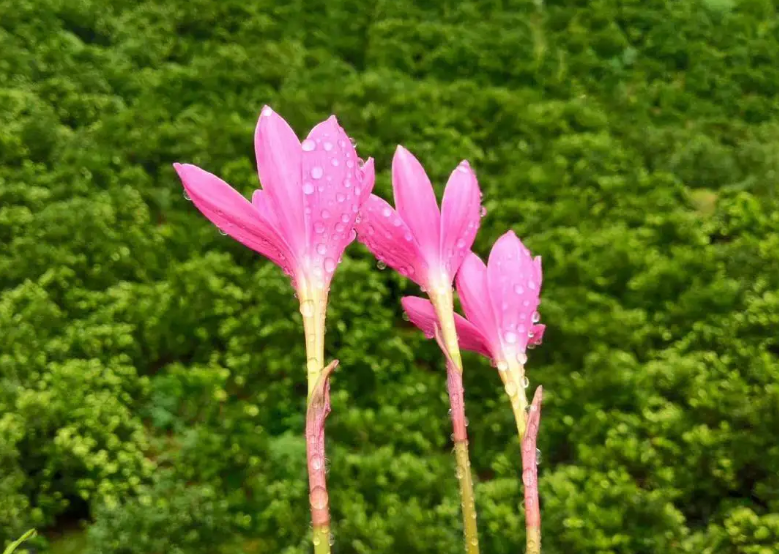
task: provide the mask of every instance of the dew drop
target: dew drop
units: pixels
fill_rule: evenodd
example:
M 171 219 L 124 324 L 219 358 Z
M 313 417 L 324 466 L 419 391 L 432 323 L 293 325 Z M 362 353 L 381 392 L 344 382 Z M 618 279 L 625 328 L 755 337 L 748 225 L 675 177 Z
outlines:
M 460 480 L 463 478 L 463 473 L 462 469 L 458 466 L 457 465 L 455 474 L 457 479 Z
M 324 232 L 325 228 L 324 224 L 321 222 L 315 222 L 314 227 L 315 232 L 320 234 Z
M 317 455 L 314 455 L 311 460 L 311 465 L 314 470 L 321 470 L 323 463 L 321 456 Z
M 317 358 L 313 357 L 309 358 L 308 358 L 306 366 L 309 373 L 315 373 L 319 371 L 320 367 L 320 365 Z
M 504 333 L 504 340 L 509 344 L 515 344 L 517 341 L 517 334 L 511 331 L 507 331 L 509 332 Z
M 458 239 L 456 244 L 457 248 L 459 248 L 461 249 L 465 247 L 465 243 L 466 244 L 464 239 Z
M 536 311 L 532 314 L 532 318 L 531 319 L 533 323 L 538 323 L 540 320 L 540 315 L 538 311 Z
M 333 546 L 335 542 L 335 537 L 333 533 L 331 532 L 329 535 L 328 541 L 330 546 Z
M 323 175 L 323 170 L 322 168 L 318 166 L 314 166 L 311 170 L 310 174 L 313 179 L 320 179 Z
M 325 259 L 324 264 L 325 271 L 329 273 L 335 272 L 334 271 L 336 267 L 336 263 L 334 259 L 329 257 Z
M 385 207 L 382 211 L 382 215 L 385 217 L 389 217 L 392 215 L 392 211 L 389 207 Z
M 347 160 L 346 165 L 349 168 L 353 168 L 354 166 L 354 162 L 351 160 Z
M 517 393 L 517 387 L 515 382 L 513 381 L 508 381 L 505 385 L 505 390 L 507 394 L 511 397 L 514 397 Z
M 412 241 L 413 237 L 410 232 L 406 232 L 404 235 L 404 239 L 409 242 Z
M 313 185 L 311 183 L 307 182 L 303 184 L 303 190 L 304 194 L 309 195 L 313 194 L 314 190 L 315 190 Z
M 327 492 L 324 488 L 320 486 L 315 486 L 312 490 L 310 494 L 310 500 L 311 506 L 317 509 L 323 509 L 327 506 L 329 501 Z
M 273 112 L 273 110 L 268 106 L 266 106 L 262 109 L 261 114 L 261 115 L 266 117 L 271 115 Z
M 327 209 L 323 209 L 321 213 L 322 218 L 325 219 L 329 219 L 331 215 L 329 211 Z
M 333 144 L 329 142 L 325 142 L 323 145 L 324 150 L 329 152 L 330 151 L 333 149 Z
M 314 546 L 319 546 L 321 542 L 320 538 L 316 531 L 314 531 L 313 542 Z
M 344 231 L 345 227 L 345 225 L 344 224 L 339 222 L 339 223 L 336 224 L 335 229 L 339 233 Z
M 336 195 L 336 199 L 339 203 L 343 203 L 346 199 L 346 198 L 345 194 L 341 193 L 337 193 Z
M 340 164 L 339 160 L 337 158 L 333 158 L 331 161 L 331 164 L 335 167 L 339 166 Z
M 349 139 L 351 144 L 353 148 L 355 148 L 357 147 L 357 143 L 355 139 L 350 137 Z
M 527 376 L 524 376 L 522 382 L 523 388 L 527 389 L 528 388 L 530 384 L 529 380 Z
M 471 538 L 470 542 L 471 546 L 476 547 L 478 544 L 478 540 L 475 538 Z
M 536 288 L 536 284 L 533 280 L 529 280 L 527 284 L 528 288 L 531 290 L 535 290 Z
M 380 259 L 377 263 L 377 266 L 379 270 L 383 270 L 387 267 L 385 262 L 381 260 Z
M 340 220 L 341 218 L 341 222 L 346 223 L 348 223 L 350 219 L 350 216 L 347 214 L 342 214 Z
M 303 141 L 301 146 L 303 151 L 308 152 L 314 151 L 316 147 L 316 143 L 313 140 L 307 139 Z
M 508 363 L 502 360 L 497 363 L 497 369 L 502 372 L 507 370 L 508 368 Z
M 186 189 L 183 193 L 183 197 L 188 201 L 191 201 L 191 199 L 189 195 L 188 196 Z
M 327 248 L 325 244 L 324 243 L 320 243 L 316 246 L 316 250 L 319 254 L 323 255 L 327 252 Z
M 480 212 L 480 216 L 484 218 L 487 214 L 487 209 L 485 206 L 481 206 Z
M 521 365 L 525 365 L 527 362 L 527 355 L 523 352 L 518 352 L 516 356 L 517 360 Z
M 220 228 L 219 227 L 218 231 L 220 235 L 225 236 L 227 235 L 227 232 L 224 230 Z
M 313 315 L 314 311 L 314 302 L 311 300 L 306 300 L 300 304 L 300 310 L 301 314 L 305 317 L 309 317 Z
M 521 295 L 525 292 L 525 290 L 521 285 L 517 284 L 518 285 L 515 285 L 513 289 L 516 294 Z
M 541 450 L 537 448 L 536 451 L 536 465 L 540 465 L 542 462 L 542 452 Z

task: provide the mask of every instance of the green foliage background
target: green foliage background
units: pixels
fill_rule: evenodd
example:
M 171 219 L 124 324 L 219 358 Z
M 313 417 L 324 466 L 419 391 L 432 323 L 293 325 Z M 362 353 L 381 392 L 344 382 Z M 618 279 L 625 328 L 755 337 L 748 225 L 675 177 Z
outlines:
M 375 0 L 218 0 L 0 0 L 0 546 L 33 526 L 49 531 L 87 520 L 87 550 L 92 554 L 303 553 L 310 549 L 302 430 L 305 394 L 301 323 L 292 291 L 280 270 L 220 234 L 185 200 L 170 163 L 191 161 L 219 174 L 247 195 L 256 185 L 251 134 L 261 105 L 271 103 L 301 134 L 332 112 L 359 143 L 360 153 L 377 159 L 377 193 L 389 197 L 389 161 L 397 142 L 415 151 L 439 186 L 459 160 L 468 157 L 478 173 L 488 210 L 475 249 L 482 254 L 510 227 L 544 260 L 543 321 L 549 326 L 544 347 L 531 352 L 530 379 L 548 390 L 541 433 L 543 526 L 547 554 L 659 552 L 769 554 L 779 550 L 779 16 L 772 0 Z M 336 553 L 460 552 L 461 532 L 441 355 L 400 317 L 399 297 L 418 290 L 389 271 L 379 272 L 364 247 L 354 245 L 335 277 L 328 320 L 327 355 L 342 360 L 335 378 L 328 441 Z M 483 552 L 493 554 L 523 551 L 519 458 L 511 412 L 489 363 L 468 355 L 465 382 Z

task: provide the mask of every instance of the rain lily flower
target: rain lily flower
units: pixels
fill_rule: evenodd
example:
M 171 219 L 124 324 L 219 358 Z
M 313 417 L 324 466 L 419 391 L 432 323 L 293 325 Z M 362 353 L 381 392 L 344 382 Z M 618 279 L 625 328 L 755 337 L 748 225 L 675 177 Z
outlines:
M 360 207 L 369 197 L 374 183 L 374 170 L 372 158 L 365 163 L 359 158 L 349 138 L 333 116 L 315 126 L 302 144 L 285 120 L 267 106 L 262 109 L 255 133 L 255 150 L 259 176 L 263 188 L 254 192 L 251 202 L 218 177 L 194 165 L 174 164 L 188 196 L 199 210 L 223 232 L 277 264 L 290 276 L 300 302 L 306 336 L 309 412 L 313 397 L 323 399 L 328 372 L 324 371 L 324 326 L 329 285 L 345 249 L 356 237 L 354 226 Z M 329 515 L 324 477 L 324 465 L 310 458 L 323 455 L 324 433 L 324 409 L 312 411 L 320 415 L 308 419 L 316 429 L 307 429 L 307 436 L 316 436 L 321 445 L 309 449 L 309 461 L 312 513 L 314 517 L 314 540 L 316 552 L 329 552 Z
M 481 213 L 481 195 L 476 177 L 467 161 L 461 162 L 449 177 L 439 209 L 431 182 L 419 161 L 402 146 L 398 146 L 392 162 L 392 180 L 396 210 L 378 196 L 371 195 L 362 207 L 357 227 L 358 237 L 379 260 L 420 285 L 429 295 L 435 310 L 434 324 L 441 330 L 442 345 L 447 359 L 447 381 L 453 425 L 458 478 L 460 485 L 466 541 L 466 551 L 472 554 L 478 553 L 478 539 L 465 425 L 464 404 L 462 400 L 462 363 L 455 330 L 452 285 L 455 276 L 472 245 L 479 226 Z
M 470 253 L 464 260 L 457 275 L 456 286 L 466 318 L 456 314 L 453 321 L 461 348 L 479 353 L 491 359 L 499 371 L 514 414 L 521 446 L 525 495 L 528 554 L 540 554 L 540 515 L 538 503 L 536 456 L 536 436 L 538 431 L 542 388 L 538 388 L 528 413 L 525 389 L 530 384 L 525 374 L 526 350 L 541 343 L 545 328 L 539 321 L 538 307 L 542 278 L 541 257 L 534 258 L 513 232 L 509 231 L 497 240 L 492 249 L 486 266 L 477 255 Z M 410 320 L 430 338 L 437 336 L 439 319 L 436 307 L 426 299 L 406 296 L 401 302 Z
M 526 350 L 541 343 L 546 326 L 539 324 L 540 315 L 537 310 L 542 279 L 541 257 L 533 257 L 512 230 L 498 238 L 492 249 L 487 266 L 476 254 L 470 253 L 465 259 L 456 278 L 456 286 L 466 318 L 455 314 L 455 326 L 460 345 L 464 349 L 477 352 L 491 359 L 499 371 L 516 416 L 520 438 L 524 435 L 526 399 L 524 389 L 530 384 L 525 376 Z M 437 323 L 436 311 L 432 303 L 422 298 L 404 297 L 402 304 L 411 321 L 430 338 L 434 336 Z

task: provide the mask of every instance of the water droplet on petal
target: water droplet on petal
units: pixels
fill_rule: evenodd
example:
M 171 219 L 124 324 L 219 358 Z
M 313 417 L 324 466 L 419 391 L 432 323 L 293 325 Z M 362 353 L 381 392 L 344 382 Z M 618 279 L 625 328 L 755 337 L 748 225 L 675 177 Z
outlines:
M 413 237 L 410 232 L 406 232 L 404 235 L 404 239 L 407 241 L 412 241 Z
M 324 243 L 320 243 L 316 246 L 316 250 L 319 254 L 323 255 L 327 252 L 327 248 L 325 244 Z
M 308 358 L 306 366 L 309 373 L 317 373 L 320 369 L 321 367 L 319 363 L 317 358 L 313 357 L 309 358 Z
M 517 387 L 515 382 L 513 381 L 508 381 L 505 385 L 505 390 L 507 394 L 511 397 L 514 397 L 517 393 Z
M 335 167 L 339 166 L 340 164 L 339 160 L 337 158 L 333 158 L 331 161 L 331 164 Z
M 464 239 L 458 239 L 456 245 L 457 247 L 461 249 L 465 247 L 465 243 L 466 244 Z
M 191 201 L 191 199 L 186 190 L 183 192 L 183 196 L 187 201 Z
M 528 281 L 527 285 L 530 290 L 535 290 L 536 288 L 536 284 L 533 280 L 529 280 L 531 281 Z
M 334 259 L 329 257 L 325 259 L 324 264 L 325 271 L 329 273 L 335 272 L 334 271 L 336 267 L 336 263 Z
M 529 380 L 527 376 L 524 377 L 522 382 L 523 388 L 527 389 L 528 388 L 530 384 Z
M 345 194 L 341 193 L 337 193 L 336 196 L 336 200 L 340 203 L 344 202 L 346 198 Z
M 521 365 L 525 365 L 527 362 L 527 355 L 523 352 L 518 352 L 516 356 L 517 360 Z
M 520 295 L 524 293 L 526 291 L 525 290 L 522 286 L 517 284 L 518 285 L 515 285 L 513 289 L 516 294 Z
M 220 228 L 219 227 L 218 231 L 220 235 L 225 236 L 227 235 L 227 232 L 224 230 Z
M 314 179 L 320 179 L 323 175 L 323 170 L 322 168 L 318 166 L 314 166 L 311 170 L 311 177 Z
M 507 370 L 508 368 L 508 363 L 502 360 L 497 363 L 497 369 L 502 372 Z
M 308 152 L 312 151 L 316 148 L 316 144 L 313 140 L 307 139 L 303 141 L 301 146 L 303 151 Z
M 313 194 L 314 190 L 315 190 L 313 185 L 311 183 L 307 182 L 303 184 L 303 190 L 304 194 L 308 195 Z
M 327 209 L 323 209 L 325 210 L 322 210 L 321 215 L 323 219 L 329 219 L 331 215 L 329 211 Z
M 487 208 L 484 206 L 482 206 L 480 210 L 480 215 L 481 217 L 485 217 L 487 214 Z
M 379 270 L 383 270 L 387 267 L 385 262 L 381 260 L 380 259 L 377 263 L 377 266 Z
M 538 311 L 535 311 L 532 315 L 532 322 L 534 323 L 538 323 L 540 320 L 540 315 Z
M 331 151 L 333 148 L 333 144 L 329 142 L 325 142 L 323 145 L 324 150 L 327 151 Z
M 385 217 L 389 217 L 392 215 L 392 211 L 389 207 L 385 207 L 382 211 L 382 215 Z
M 342 214 L 340 218 L 343 223 L 348 223 L 350 219 L 350 216 L 347 214 Z
M 349 139 L 351 144 L 353 148 L 355 148 L 357 147 L 357 143 L 355 139 L 350 137 Z
M 540 465 L 542 462 L 542 452 L 541 450 L 537 448 L 536 451 L 536 465 Z
M 354 166 L 354 162 L 351 160 L 347 160 L 346 165 L 349 168 L 353 168 Z
M 504 340 L 509 344 L 515 344 L 517 341 L 517 334 L 511 331 L 504 333 Z
M 262 109 L 261 114 L 263 116 L 270 116 L 273 112 L 273 110 L 268 106 L 266 106 Z

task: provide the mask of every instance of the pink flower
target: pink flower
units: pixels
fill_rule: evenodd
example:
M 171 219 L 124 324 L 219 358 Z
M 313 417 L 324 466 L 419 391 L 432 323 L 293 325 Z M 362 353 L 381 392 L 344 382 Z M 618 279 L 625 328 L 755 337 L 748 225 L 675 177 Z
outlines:
M 480 192 L 476 177 L 467 161 L 463 161 L 451 174 L 447 183 L 440 212 L 432 185 L 419 161 L 402 146 L 398 146 L 392 162 L 392 180 L 396 210 L 378 196 L 371 195 L 362 207 L 357 227 L 358 237 L 377 258 L 428 290 L 451 289 L 452 282 L 465 256 L 470 250 L 480 223 Z
M 464 349 L 478 352 L 494 361 L 501 370 L 526 363 L 526 349 L 541 343 L 545 327 L 539 321 L 538 307 L 542 278 L 541 257 L 533 257 L 512 230 L 498 239 L 492 249 L 487 266 L 476 254 L 469 253 L 463 262 L 457 275 L 456 286 L 466 318 L 455 314 L 455 325 L 460 345 Z M 430 301 L 415 297 L 403 297 L 402 304 L 411 321 L 424 332 L 428 338 L 433 338 L 438 319 Z
M 374 170 L 372 158 L 363 164 L 346 134 L 333 116 L 314 127 L 302 144 L 284 119 L 267 106 L 262 111 L 255 131 L 255 149 L 259 176 L 263 188 L 255 191 L 251 203 L 224 181 L 196 166 L 187 164 L 174 164 L 189 197 L 200 211 L 223 232 L 273 261 L 292 277 L 293 286 L 326 290 L 345 248 L 355 237 L 354 224 L 361 205 L 370 195 L 374 182 Z

